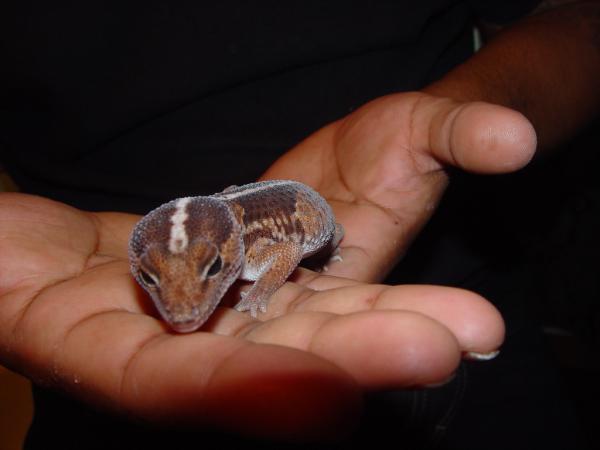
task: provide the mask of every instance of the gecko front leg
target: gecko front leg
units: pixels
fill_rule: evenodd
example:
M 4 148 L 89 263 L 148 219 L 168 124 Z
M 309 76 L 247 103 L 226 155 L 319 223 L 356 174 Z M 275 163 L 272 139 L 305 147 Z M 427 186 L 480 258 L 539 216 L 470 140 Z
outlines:
M 300 262 L 303 255 L 303 249 L 301 244 L 291 241 L 274 243 L 267 245 L 256 245 L 246 253 L 246 261 L 241 278 L 247 280 L 255 280 L 254 285 L 246 292 L 241 294 L 241 299 L 234 307 L 239 311 L 249 311 L 253 317 L 257 316 L 258 311 L 266 312 L 270 298 L 277 289 L 281 287 Z

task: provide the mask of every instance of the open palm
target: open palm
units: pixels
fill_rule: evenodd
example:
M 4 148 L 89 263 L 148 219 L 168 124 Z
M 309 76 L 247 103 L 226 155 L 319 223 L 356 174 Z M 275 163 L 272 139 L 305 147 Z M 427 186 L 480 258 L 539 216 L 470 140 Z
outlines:
M 0 205 L 0 362 L 45 386 L 60 389 L 101 408 L 143 420 L 208 425 L 264 436 L 312 436 L 341 431 L 345 420 L 351 420 L 359 412 L 361 391 L 391 387 L 422 386 L 443 381 L 451 375 L 465 351 L 488 352 L 497 348 L 503 339 L 503 323 L 496 310 L 478 295 L 456 289 L 422 286 L 383 287 L 299 270 L 276 294 L 267 313 L 258 320 L 229 308 L 220 308 L 200 332 L 183 335 L 172 334 L 155 315 L 148 299 L 130 276 L 126 252 L 128 236 L 137 216 L 110 213 L 96 214 L 86 213 L 49 200 L 21 194 L 1 194 Z
M 340 247 L 344 262 L 332 264 L 329 273 L 363 281 L 380 281 L 399 259 L 435 209 L 448 182 L 446 167 L 453 166 L 473 172 L 496 173 L 513 171 L 523 166 L 532 158 L 536 145 L 536 135 L 529 121 L 516 111 L 483 102 L 462 103 L 417 92 L 396 94 L 374 100 L 343 119 L 333 123 L 315 133 L 282 157 L 265 173 L 264 178 L 288 178 L 305 182 L 318 190 L 332 204 L 338 221 L 345 227 L 346 235 Z

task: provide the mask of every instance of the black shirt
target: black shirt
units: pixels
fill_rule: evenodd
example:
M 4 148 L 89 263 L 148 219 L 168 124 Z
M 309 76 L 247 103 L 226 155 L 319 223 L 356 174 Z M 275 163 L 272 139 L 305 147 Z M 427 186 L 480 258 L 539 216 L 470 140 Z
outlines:
M 441 76 L 473 51 L 472 24 L 478 18 L 502 23 L 525 14 L 537 1 L 339 1 L 226 1 L 215 2 L 147 0 L 143 2 L 90 0 L 85 2 L 8 0 L 0 6 L 1 79 L 0 162 L 6 166 L 22 190 L 48 196 L 83 208 L 144 211 L 159 202 L 183 195 L 212 193 L 230 185 L 253 181 L 283 152 L 312 132 L 374 98 L 388 93 L 417 89 Z

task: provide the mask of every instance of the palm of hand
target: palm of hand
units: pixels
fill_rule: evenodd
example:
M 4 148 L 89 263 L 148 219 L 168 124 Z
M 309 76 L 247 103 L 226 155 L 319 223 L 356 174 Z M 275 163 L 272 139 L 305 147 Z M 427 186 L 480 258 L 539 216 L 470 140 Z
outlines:
M 346 233 L 341 245 L 344 264 L 334 264 L 328 273 L 364 281 L 380 281 L 407 249 L 411 241 L 430 217 L 442 195 L 448 181 L 444 166 L 452 165 L 471 171 L 497 173 L 515 170 L 530 161 L 535 147 L 535 133 L 527 120 L 517 112 L 493 105 L 480 103 L 463 104 L 421 93 L 401 93 L 377 99 L 348 116 L 318 131 L 278 160 L 265 174 L 264 178 L 290 178 L 306 182 L 316 188 L 332 204 L 338 221 L 344 226 Z
M 221 308 L 206 326 L 203 332 L 175 336 L 155 317 L 147 299 L 130 276 L 126 252 L 128 236 L 137 216 L 118 214 L 88 214 L 48 200 L 17 194 L 2 194 L 0 204 L 0 361 L 43 385 L 58 388 L 104 408 L 148 420 L 173 421 L 216 426 L 262 435 L 304 436 L 339 432 L 341 422 L 357 414 L 361 390 L 420 385 L 440 382 L 451 374 L 464 351 L 488 352 L 498 347 L 503 337 L 502 321 L 495 309 L 475 294 L 455 289 L 421 286 L 381 287 L 303 271 L 275 294 L 268 312 L 260 321 L 228 308 Z

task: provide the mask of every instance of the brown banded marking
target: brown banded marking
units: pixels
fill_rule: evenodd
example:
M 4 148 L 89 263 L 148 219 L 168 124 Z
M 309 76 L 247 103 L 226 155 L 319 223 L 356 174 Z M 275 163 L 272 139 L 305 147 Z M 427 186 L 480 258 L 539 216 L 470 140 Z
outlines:
M 335 222 L 327 216 L 331 215 L 329 206 L 320 198 L 305 192 L 300 192 L 297 197 L 295 205 L 295 212 L 294 216 L 296 221 L 303 230 L 304 244 L 305 242 L 307 251 L 313 251 L 320 247 L 331 238 L 335 229 Z
M 274 242 L 279 242 L 289 240 L 302 244 L 304 241 L 304 230 L 300 221 L 296 220 L 293 221 L 284 216 L 277 210 L 277 216 L 266 219 L 258 219 L 245 224 L 244 233 L 244 241 L 246 246 L 250 245 L 257 239 L 265 238 L 270 239 Z M 251 212 L 245 216 L 246 220 L 252 217 Z

